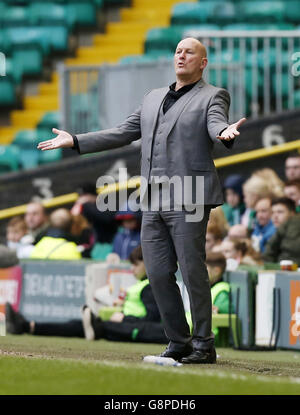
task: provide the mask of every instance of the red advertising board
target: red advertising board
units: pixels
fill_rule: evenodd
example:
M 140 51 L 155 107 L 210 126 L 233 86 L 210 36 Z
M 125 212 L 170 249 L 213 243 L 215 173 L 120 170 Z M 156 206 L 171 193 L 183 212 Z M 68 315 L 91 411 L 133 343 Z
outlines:
M 10 267 L 10 268 L 0 269 L 0 313 L 4 311 L 4 307 L 6 302 L 11 303 L 14 309 L 18 311 L 20 303 L 22 283 L 22 268 L 19 266 Z

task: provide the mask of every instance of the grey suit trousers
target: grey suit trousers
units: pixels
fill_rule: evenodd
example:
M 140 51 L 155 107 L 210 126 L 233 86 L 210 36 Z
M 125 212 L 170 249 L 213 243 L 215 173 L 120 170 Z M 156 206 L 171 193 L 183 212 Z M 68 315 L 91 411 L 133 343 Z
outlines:
M 204 216 L 201 222 L 185 222 L 186 211 L 177 211 L 173 210 L 165 211 L 144 211 L 142 220 L 141 241 L 143 256 L 147 274 L 159 309 L 166 334 L 171 346 L 176 349 L 192 341 L 195 348 L 205 348 L 214 343 L 214 336 L 211 330 L 212 307 L 209 278 L 205 262 L 205 250 L 206 230 L 211 206 L 205 206 Z M 190 303 L 193 326 L 193 335 L 191 336 L 189 327 L 186 318 L 182 299 L 179 288 L 176 282 L 177 260 L 188 292 Z

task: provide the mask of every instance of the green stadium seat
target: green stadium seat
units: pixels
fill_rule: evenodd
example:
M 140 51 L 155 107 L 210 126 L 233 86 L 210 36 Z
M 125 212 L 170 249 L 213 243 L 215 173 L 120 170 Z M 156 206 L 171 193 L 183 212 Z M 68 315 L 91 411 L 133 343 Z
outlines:
M 30 20 L 30 16 L 26 7 L 15 6 L 13 7 L 7 7 L 3 13 L 3 18 L 2 23 L 3 27 L 22 26 L 26 26 L 30 23 L 29 18 Z M 1 11 L 1 6 L 0 8 L 0 13 Z
M 40 152 L 37 148 L 37 145 L 39 141 L 37 135 L 36 130 L 21 130 L 15 137 L 13 143 L 15 145 L 21 150 L 20 155 L 20 163 L 24 169 L 36 167 L 38 165 Z
M 68 35 L 69 35 L 67 26 L 59 24 L 55 25 L 53 22 L 51 25 L 46 26 L 46 25 L 41 28 L 42 30 L 42 36 L 49 41 L 50 45 L 51 48 L 56 52 L 60 52 L 67 51 L 68 47 Z
M 145 51 L 148 52 L 152 50 L 158 50 L 160 49 L 169 50 L 174 53 L 174 51 L 178 43 L 182 38 L 183 31 L 187 26 L 171 26 L 166 28 L 158 28 L 150 29 L 147 33 L 147 37 L 145 43 Z
M 18 146 L 20 148 L 35 148 L 37 145 L 39 141 L 37 135 L 36 130 L 32 129 L 25 129 L 27 130 L 22 130 L 18 132 L 14 138 L 13 143 L 13 144 Z
M 15 85 L 13 79 L 9 76 L 2 77 L 1 75 L 0 80 L 0 107 L 4 107 L 8 106 L 8 107 L 12 106 L 16 104 L 16 98 Z
M 32 2 L 29 7 L 30 15 L 30 20 L 32 25 L 39 25 L 55 23 L 53 24 L 57 25 L 68 26 L 69 29 L 72 30 L 75 20 L 75 16 L 70 9 L 69 11 L 66 6 L 61 4 L 56 4 L 53 2 L 44 2 L 38 1 L 36 2 Z
M 13 49 L 12 54 L 12 59 L 14 67 L 18 68 L 18 69 L 22 70 L 22 74 L 27 75 L 38 75 L 42 73 L 43 67 L 43 57 L 40 49 L 29 45 L 26 45 L 22 47 L 17 47 Z
M 286 2 L 285 3 L 285 18 L 286 20 L 297 24 L 298 23 L 300 22 L 300 8 L 299 1 L 288 1 Z
M 295 91 L 294 94 L 294 104 L 296 108 L 300 108 L 300 89 L 299 89 Z
M 62 158 L 62 149 L 54 149 L 56 150 L 46 151 L 39 151 L 39 164 L 45 164 L 60 161 Z
M 3 31 L 5 43 L 8 44 L 7 49 L 10 48 L 10 50 L 16 46 L 35 45 L 40 48 L 44 55 L 49 55 L 51 48 L 51 39 L 42 27 L 18 27 L 14 28 L 8 28 Z
M 70 14 L 74 16 L 76 25 L 81 26 L 95 26 L 97 22 L 96 10 L 95 5 L 91 2 L 81 1 L 70 1 L 68 5 L 67 6 L 68 14 Z
M 215 22 L 215 10 L 222 7 L 222 2 L 218 1 L 202 1 L 198 3 L 181 3 L 177 4 L 173 7 L 171 20 L 172 24 L 193 24 L 211 22 Z
M 280 1 L 262 1 L 258 2 L 248 1 L 241 1 L 238 6 L 238 14 L 241 21 L 254 22 L 258 22 L 260 21 L 265 23 L 270 22 L 277 22 L 284 21 L 285 10 L 286 2 Z
M 37 126 L 38 129 L 42 128 L 47 129 L 51 132 L 52 128 L 59 128 L 60 120 L 60 113 L 55 111 L 51 112 L 47 112 L 39 122 Z
M 8 145 L 10 146 L 0 146 L 0 172 L 2 173 L 19 170 L 19 163 L 20 151 L 17 146 L 12 145 Z
M 14 83 L 16 84 L 20 84 L 22 80 L 23 74 L 23 67 L 21 66 L 17 66 L 13 59 L 11 58 L 6 58 L 6 75 L 10 76 Z
M 93 247 L 91 253 L 91 258 L 95 260 L 101 260 L 105 261 L 107 255 L 112 252 L 112 244 L 106 243 L 98 243 L 97 241 Z
M 293 90 L 298 89 L 300 88 L 300 78 L 298 77 L 292 76 L 292 75 L 287 67 L 283 70 L 281 77 L 276 74 L 276 71 L 273 71 L 271 76 L 271 80 L 273 92 L 274 97 L 275 96 L 281 83 L 281 94 L 284 100 L 288 101 L 288 98 L 290 94 L 290 83 Z

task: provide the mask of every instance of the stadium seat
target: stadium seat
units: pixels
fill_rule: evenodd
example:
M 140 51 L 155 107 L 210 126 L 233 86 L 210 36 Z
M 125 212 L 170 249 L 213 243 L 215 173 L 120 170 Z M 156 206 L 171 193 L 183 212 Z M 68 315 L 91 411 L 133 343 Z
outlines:
M 248 1 L 241 1 L 238 6 L 238 13 L 240 21 L 251 22 L 265 22 L 263 23 L 272 22 L 277 22 L 284 21 L 285 7 L 288 2 L 278 1 L 262 1 L 258 2 Z
M 2 12 L 2 23 L 3 27 L 27 26 L 29 24 L 30 20 L 30 16 L 26 7 L 14 6 L 12 7 L 6 7 L 5 11 Z M 0 7 L 0 14 L 1 12 L 1 5 Z
M 162 49 L 169 50 L 173 52 L 176 47 L 178 43 L 182 38 L 183 29 L 187 26 L 172 26 L 165 28 L 156 28 L 152 29 L 147 32 L 147 37 L 145 43 L 145 51 L 148 52 L 152 50 L 157 50 Z
M 30 20 L 32 25 L 41 25 L 54 23 L 56 25 L 61 24 L 59 25 L 67 26 L 71 31 L 75 22 L 75 15 L 72 11 L 67 9 L 64 5 L 60 4 L 56 4 L 53 2 L 43 2 L 40 1 L 36 2 L 32 2 L 29 8 L 30 16 Z
M 172 24 L 182 24 L 180 25 L 189 24 L 193 24 L 211 22 L 216 22 L 216 16 L 215 12 L 219 7 L 219 11 L 223 7 L 225 3 L 218 1 L 200 1 L 202 2 L 190 3 L 179 3 L 173 7 L 171 20 Z M 231 5 L 226 8 L 227 14 Z
M 299 1 L 290 1 L 292 0 L 285 2 L 285 19 L 289 21 L 294 23 L 299 24 L 300 20 L 300 12 Z
M 5 62 L 6 68 L 6 75 L 10 77 L 16 85 L 21 83 L 23 75 L 23 67 L 21 66 L 17 66 L 15 61 L 11 58 L 6 58 Z
M 47 112 L 39 122 L 37 126 L 38 129 L 44 128 L 49 130 L 50 132 L 52 129 L 53 128 L 59 128 L 60 120 L 60 113 L 58 112 L 52 111 L 54 112 Z
M 79 26 L 95 26 L 96 24 L 97 19 L 95 6 L 92 2 L 80 1 L 71 1 L 67 6 L 67 10 L 70 15 L 74 16 L 75 20 L 75 24 Z
M 49 55 L 51 46 L 50 40 L 51 41 L 44 29 L 40 27 L 17 27 L 15 28 L 8 28 L 3 31 L 4 39 L 6 43 L 6 49 L 12 51 L 10 50 L 16 46 L 34 45 L 38 48 L 40 48 L 44 55 Z
M 45 164 L 54 162 L 59 161 L 62 159 L 62 149 L 54 149 L 56 150 L 46 151 L 39 151 L 39 164 Z
M 19 46 L 14 48 L 12 52 L 12 60 L 14 67 L 22 71 L 22 75 L 38 75 L 42 73 L 43 67 L 43 58 L 42 53 L 40 49 L 29 45 L 25 45 L 21 47 Z
M 36 130 L 21 130 L 16 136 L 12 144 L 15 145 L 21 150 L 19 159 L 21 164 L 24 169 L 36 167 L 38 165 L 39 157 L 39 150 L 37 149 L 37 145 L 39 141 L 37 135 Z
M 16 104 L 15 84 L 14 83 L 13 79 L 9 76 L 8 75 L 4 77 L 0 76 L 0 107 L 8 106 L 12 106 Z
M 2 173 L 19 170 L 19 163 L 20 151 L 17 146 L 12 145 L 8 145 L 10 146 L 0 146 L 0 172 Z
M 95 260 L 101 260 L 105 261 L 108 254 L 112 252 L 112 244 L 106 243 L 95 243 L 95 244 L 92 249 L 91 254 L 91 258 Z

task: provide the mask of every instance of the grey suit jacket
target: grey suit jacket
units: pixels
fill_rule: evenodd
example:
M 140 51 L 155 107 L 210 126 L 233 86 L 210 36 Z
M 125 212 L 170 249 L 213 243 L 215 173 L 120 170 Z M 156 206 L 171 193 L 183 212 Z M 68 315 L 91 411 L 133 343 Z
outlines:
M 173 117 L 166 127 L 166 138 L 165 142 L 168 162 L 167 170 L 169 178 L 176 175 L 180 177 L 189 176 L 193 177 L 204 176 L 204 204 L 219 205 L 223 203 L 223 197 L 222 190 L 212 157 L 213 144 L 220 141 L 215 137 L 228 127 L 228 113 L 230 102 L 230 96 L 226 90 L 212 86 L 201 79 L 193 88 L 179 99 L 173 106 Z M 115 128 L 78 135 L 79 152 L 83 154 L 111 149 L 123 146 L 141 138 L 141 175 L 148 180 L 150 171 L 152 144 L 155 128 L 160 107 L 169 89 L 169 87 L 152 90 L 146 95 L 140 107 L 127 118 L 122 124 Z M 231 148 L 233 141 L 222 141 L 225 146 Z M 191 199 L 195 200 L 194 195 L 196 190 L 193 186 Z M 141 189 L 141 201 L 142 199 L 147 189 Z

